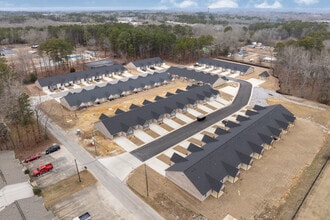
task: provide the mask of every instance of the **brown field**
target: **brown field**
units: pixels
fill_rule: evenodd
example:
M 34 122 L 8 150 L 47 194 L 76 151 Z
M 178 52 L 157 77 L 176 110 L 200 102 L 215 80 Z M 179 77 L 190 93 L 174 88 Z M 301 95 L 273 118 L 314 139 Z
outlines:
M 325 133 L 330 129 L 330 112 L 327 106 L 292 97 L 286 97 L 292 101 L 286 101 L 275 99 L 269 99 L 268 104 L 282 104 L 298 117 L 296 124 L 287 134 L 283 134 L 282 138 L 273 144 L 273 148 L 265 152 L 262 159 L 255 161 L 251 169 L 240 174 L 239 181 L 234 184 L 226 183 L 225 193 L 218 199 L 210 197 L 203 202 L 198 201 L 164 177 L 147 167 L 149 191 L 147 197 L 145 173 L 143 165 L 134 171 L 127 181 L 128 186 L 162 215 L 166 219 L 195 219 L 199 216 L 204 216 L 209 219 L 222 219 L 227 213 L 239 219 L 257 218 L 262 219 L 290 219 L 298 203 L 307 191 L 308 186 L 318 171 L 324 155 L 328 152 L 329 138 Z M 48 101 L 41 106 L 62 128 L 73 131 L 78 128 L 82 131 L 82 137 L 81 144 L 92 154 L 107 156 L 117 155 L 124 151 L 113 142 L 94 131 L 93 125 L 102 113 L 111 116 L 119 108 L 127 112 L 131 104 L 141 105 L 144 99 L 152 100 L 157 95 L 162 96 L 179 88 L 183 89 L 188 85 L 187 81 L 176 80 L 170 84 L 128 96 L 99 105 L 73 112 L 64 109 L 55 101 Z M 302 219 L 310 218 L 312 213 L 319 213 L 320 218 L 327 215 L 328 208 L 324 205 L 325 212 L 319 212 L 320 207 L 325 204 L 324 199 L 315 201 L 319 194 L 327 192 L 328 181 L 324 182 L 324 176 L 317 185 L 301 211 Z M 83 188 L 77 187 L 77 183 L 67 186 L 60 183 L 47 188 L 49 192 L 43 190 L 43 194 L 48 193 L 49 197 L 45 203 L 48 207 L 64 199 Z M 277 78 L 271 77 L 260 87 L 272 90 L 278 90 Z M 243 79 L 255 78 L 266 69 L 255 67 L 255 72 L 245 76 L 238 76 Z M 170 164 L 170 158 L 162 153 L 158 158 L 165 163 Z M 29 85 L 28 90 L 30 94 L 38 95 L 38 89 Z M 96 141 L 96 147 L 90 146 L 87 140 L 94 136 Z M 130 140 L 138 145 L 144 144 L 137 138 L 131 135 Z M 53 197 L 51 191 L 57 189 L 64 191 Z M 88 180 L 85 187 L 95 184 L 95 178 Z M 200 141 L 191 138 L 192 142 L 199 145 Z M 160 125 L 167 130 L 172 131 L 167 125 Z M 228 101 L 234 97 L 223 95 Z M 156 137 L 156 133 L 148 132 L 151 136 Z M 312 206 L 309 201 L 313 201 L 317 206 Z M 70 191 L 74 184 L 76 191 Z M 74 182 L 75 177 L 69 182 Z M 136 70 L 133 74 L 139 74 Z M 181 148 L 177 147 L 181 153 Z
M 329 203 L 330 205 L 330 165 L 329 160 L 326 166 L 321 175 L 313 187 L 311 191 L 297 216 L 297 220 L 301 220 L 308 219 L 310 220 L 325 219 L 329 218 L 330 214 Z
M 210 197 L 203 202 L 198 201 L 173 183 L 149 168 L 148 171 L 149 197 L 146 196 L 145 175 L 143 166 L 136 169 L 128 179 L 127 183 L 133 190 L 153 207 L 166 219 L 189 219 L 201 215 L 209 219 L 222 219 L 227 213 L 239 219 L 257 218 L 262 219 L 290 219 L 302 198 L 324 162 L 324 155 L 330 155 L 328 131 L 330 127 L 330 114 L 329 107 L 324 105 L 289 97 L 293 101 L 286 101 L 275 99 L 269 99 L 268 104 L 282 104 L 296 115 L 297 119 L 294 127 L 290 128 L 288 133 L 282 135 L 281 139 L 275 142 L 270 150 L 265 152 L 262 158 L 254 162 L 250 170 L 242 172 L 237 183 L 226 183 L 225 193 L 218 199 Z M 321 207 L 320 217 L 329 210 L 323 201 L 318 199 L 319 206 L 314 205 L 311 210 L 316 213 Z M 327 192 L 326 188 L 328 182 L 317 185 L 319 192 Z M 160 154 L 159 159 L 169 164 L 169 157 Z M 303 206 L 301 212 L 305 209 L 310 210 L 309 204 Z M 191 137 L 191 141 L 197 141 Z M 315 199 L 314 193 L 311 199 Z
M 168 91 L 173 93 L 178 89 L 185 89 L 190 83 L 180 80 L 176 80 L 166 85 L 162 86 L 127 96 L 95 106 L 75 111 L 70 111 L 62 107 L 61 104 L 54 100 L 47 101 L 41 104 L 41 108 L 59 125 L 64 129 L 74 131 L 79 128 L 81 130 L 82 136 L 81 144 L 93 155 L 97 154 L 97 156 L 108 156 L 117 155 L 125 151 L 112 141 L 94 130 L 94 124 L 99 118 L 102 113 L 108 116 L 112 116 L 118 108 L 125 111 L 128 111 L 131 104 L 133 104 L 141 106 L 144 99 L 153 100 L 157 95 L 164 96 Z M 132 136 L 130 139 L 139 146 L 144 143 L 136 139 L 138 138 Z M 90 146 L 90 140 L 93 135 L 97 147 Z M 155 133 L 150 135 L 155 136 Z M 95 147 L 97 149 L 95 154 Z
M 287 195 L 299 179 L 302 172 L 311 162 L 324 143 L 323 140 L 324 135 L 320 127 L 309 121 L 302 119 L 298 119 L 295 126 L 290 129 L 288 133 L 283 135 L 281 139 L 274 143 L 273 148 L 265 152 L 263 156 L 260 160 L 255 161 L 251 169 L 247 171 L 243 171 L 239 177 L 239 181 L 233 184 L 226 183 L 225 193 L 218 199 L 211 196 L 203 202 L 200 202 L 168 180 L 151 169 L 148 170 L 149 197 L 146 197 L 146 187 L 144 170 L 143 166 L 135 170 L 128 180 L 127 183 L 133 190 L 153 207 L 166 219 L 190 219 L 194 216 L 202 215 L 209 219 L 222 219 L 228 213 L 237 218 L 242 219 L 248 219 L 259 215 L 268 207 L 277 207 L 284 202 Z M 169 164 L 169 158 L 164 156 L 158 156 L 163 161 Z
M 76 175 L 70 177 L 59 182 L 55 184 L 42 189 L 42 195 L 44 199 L 46 209 L 47 208 L 48 209 L 55 204 L 68 198 L 75 193 L 96 183 L 96 180 L 92 174 L 91 174 L 86 170 L 80 172 L 81 182 L 78 181 L 78 176 Z

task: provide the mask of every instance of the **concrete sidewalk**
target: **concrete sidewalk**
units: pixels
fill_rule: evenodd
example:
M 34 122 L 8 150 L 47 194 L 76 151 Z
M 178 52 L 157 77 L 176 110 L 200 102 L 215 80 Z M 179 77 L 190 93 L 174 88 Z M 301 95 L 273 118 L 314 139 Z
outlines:
M 17 200 L 32 197 L 34 196 L 31 185 L 27 182 L 22 182 L 24 183 L 20 183 L 8 185 L 4 187 L 0 190 L 0 211 Z

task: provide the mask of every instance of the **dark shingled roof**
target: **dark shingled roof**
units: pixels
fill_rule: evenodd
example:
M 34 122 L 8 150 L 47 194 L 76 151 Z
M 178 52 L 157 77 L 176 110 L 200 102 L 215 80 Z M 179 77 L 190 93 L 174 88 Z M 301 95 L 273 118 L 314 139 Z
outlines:
M 221 122 L 223 122 L 223 123 L 226 127 L 231 128 L 240 126 L 240 124 L 230 121 L 225 120 Z
M 139 108 L 139 106 L 134 104 L 130 104 L 132 105 L 129 107 L 130 110 L 135 108 Z
M 269 77 L 269 73 L 266 71 L 263 72 L 258 75 L 261 77 Z
M 196 145 L 192 143 L 190 144 L 189 145 L 187 149 L 189 152 L 193 153 L 194 152 L 198 152 L 204 150 L 200 147 L 199 147 Z
M 245 121 L 249 120 L 249 118 L 241 115 L 238 115 L 236 118 L 237 121 L 242 122 L 240 121 Z
M 235 177 L 239 171 L 237 167 L 242 163 L 247 164 L 251 162 L 253 153 L 257 153 L 260 154 L 263 150 L 262 144 L 271 142 L 273 139 L 269 133 L 269 127 L 274 128 L 270 133 L 274 133 L 274 129 L 279 130 L 283 127 L 278 122 L 290 123 L 286 118 L 295 118 L 293 114 L 280 105 L 274 105 L 263 108 L 259 108 L 258 114 L 250 116 L 250 120 L 242 121 L 240 126 L 231 128 L 228 132 L 218 132 L 222 133 L 217 137 L 215 142 L 210 142 L 204 145 L 201 151 L 191 151 L 192 153 L 186 157 L 187 161 L 174 164 L 165 171 L 168 172 L 182 172 L 192 183 L 202 195 L 204 195 L 211 190 L 222 189 L 219 185 L 225 176 L 230 176 Z
M 247 72 L 250 67 L 250 66 L 242 64 L 229 62 L 220 60 L 216 60 L 208 58 L 201 58 L 196 62 L 199 64 L 203 64 L 216 67 L 220 67 L 226 69 L 230 69 L 235 71 L 239 71 L 244 73 Z
M 118 108 L 115 112 L 116 115 L 119 114 L 126 112 L 122 110 L 123 109 Z M 102 114 L 103 114 L 103 113 L 102 112 Z M 106 117 L 107 117 L 107 116 L 106 115 Z
M 183 157 L 176 153 L 174 153 L 170 159 L 170 161 L 175 162 L 173 163 L 178 163 L 187 161 L 187 159 Z
M 192 69 L 183 68 L 175 67 L 171 67 L 166 71 L 172 75 L 176 75 L 177 76 L 195 80 L 195 81 L 200 82 L 207 83 L 211 85 L 213 85 L 216 81 L 220 79 L 220 76 L 218 75 L 213 75 L 209 73 L 197 71 Z
M 222 189 L 223 183 L 212 177 L 206 173 L 205 172 L 205 177 L 206 177 L 210 185 L 211 189 L 217 192 L 218 192 Z
M 69 73 L 67 74 L 43 78 L 37 80 L 41 87 L 52 86 L 52 85 L 61 84 L 67 83 L 71 81 L 76 81 L 81 80 L 87 78 L 91 78 L 97 76 L 102 76 L 103 74 L 107 74 L 117 72 L 123 72 L 126 70 L 121 64 L 117 64 L 115 65 L 102 67 L 85 71 Z
M 142 104 L 144 105 L 152 103 L 152 102 L 148 100 L 144 100 Z
M 103 87 L 96 87 L 91 90 L 83 90 L 77 93 L 68 93 L 66 96 L 62 97 L 71 107 L 79 107 L 82 103 L 89 102 L 94 102 L 98 99 L 108 98 L 111 96 L 120 95 L 124 92 L 131 92 L 135 89 L 143 89 L 142 84 L 147 85 L 152 85 L 156 83 L 162 83 L 170 81 L 172 78 L 168 74 L 164 72 L 160 73 L 155 72 L 155 73 L 144 76 L 140 76 L 135 79 L 130 79 L 126 81 L 119 81 L 118 83 L 114 84 L 109 83 Z
M 159 100 L 149 104 L 147 104 L 138 108 L 130 109 L 132 110 L 101 120 L 101 121 L 111 134 L 116 134 L 122 131 L 127 131 L 126 127 L 132 127 L 137 125 L 137 117 L 141 117 L 144 121 L 148 121 L 154 119 L 158 119 L 162 115 L 167 113 L 169 114 L 179 108 L 177 104 L 178 103 L 182 104 L 182 108 L 188 104 L 193 100 L 199 100 L 200 95 L 204 94 L 204 92 L 208 90 L 210 95 L 214 94 L 218 94 L 218 91 L 214 90 L 208 85 L 203 86 L 194 87 L 186 88 L 190 90 L 188 90 L 172 96 L 165 98 Z M 211 96 L 204 96 L 204 98 L 208 98 Z M 126 125 L 124 130 L 123 125 Z
M 153 57 L 155 58 L 150 58 L 141 60 L 133 61 L 132 63 L 137 67 L 141 67 L 152 66 L 157 64 L 161 64 L 164 63 L 164 59 L 163 61 L 160 57 Z
M 228 131 L 223 129 L 218 127 L 218 129 L 217 127 L 214 133 L 218 135 L 226 134 L 230 132 Z
M 216 139 L 211 137 L 207 135 L 204 135 L 201 141 L 205 143 L 208 143 L 218 141 Z
M 249 110 L 248 110 L 244 113 L 248 116 L 250 116 L 258 114 L 258 112 Z

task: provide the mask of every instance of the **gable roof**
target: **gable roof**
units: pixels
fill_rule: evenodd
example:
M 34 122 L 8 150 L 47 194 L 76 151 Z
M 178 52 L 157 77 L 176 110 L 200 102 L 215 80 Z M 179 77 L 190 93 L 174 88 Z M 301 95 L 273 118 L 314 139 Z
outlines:
M 208 58 L 203 58 L 205 57 L 198 59 L 197 63 L 200 64 L 211 65 L 209 66 L 220 67 L 226 69 L 230 69 L 235 71 L 239 71 L 244 73 L 248 71 L 251 67 L 247 65 L 237 63 L 229 62 L 221 60 L 216 60 Z
M 263 72 L 258 75 L 261 77 L 269 77 L 269 73 L 266 71 Z
M 135 61 L 131 62 L 133 63 L 135 67 L 142 67 L 151 66 L 156 64 L 160 64 L 164 63 L 164 59 L 163 61 L 160 57 L 153 57 L 155 58 L 151 58 L 140 60 Z
M 219 188 L 219 186 L 215 187 L 213 180 L 222 181 L 224 177 L 229 176 L 235 177 L 239 171 L 237 167 L 242 163 L 248 164 L 252 159 L 251 157 L 252 153 L 261 153 L 263 149 L 262 146 L 263 144 L 273 140 L 268 128 L 269 126 L 280 131 L 281 127 L 277 121 L 284 121 L 285 123 L 289 123 L 285 115 L 287 115 L 294 118 L 293 114 L 280 105 L 275 105 L 262 108 L 257 112 L 260 113 L 249 117 L 250 120 L 245 120 L 240 123 L 240 126 L 230 128 L 229 132 L 219 132 L 220 135 L 213 142 L 209 142 L 202 147 L 203 151 L 195 151 L 186 157 L 186 161 L 182 161 L 173 165 L 166 170 L 166 172 L 174 171 L 177 172 L 182 172 L 192 183 L 200 193 L 202 195 L 206 195 L 207 192 L 215 188 Z
M 133 92 L 134 89 L 142 89 L 146 85 L 153 85 L 156 83 L 163 83 L 172 79 L 168 74 L 164 72 L 160 73 L 155 72 L 155 73 L 137 77 L 135 80 L 131 78 L 126 81 L 119 81 L 115 84 L 109 83 L 102 87 L 96 87 L 91 90 L 84 90 L 84 88 L 81 92 L 75 93 L 69 93 L 65 96 L 61 98 L 65 100 L 71 107 L 75 106 L 79 107 L 83 103 L 94 102 L 98 99 L 106 99 L 111 96 L 120 95 L 124 92 Z
M 176 67 L 171 67 L 166 71 L 168 72 L 172 75 L 177 75 L 177 76 L 195 80 L 195 81 L 200 82 L 206 83 L 212 85 L 218 80 L 222 78 L 218 75 L 214 75 L 209 73 L 198 71 L 191 69 Z
M 138 117 L 140 118 L 139 123 L 141 123 L 141 118 L 146 122 L 153 119 L 158 119 L 162 115 L 166 114 L 170 114 L 174 111 L 191 103 L 191 100 L 194 100 L 195 102 L 200 99 L 200 97 L 208 98 L 214 94 L 218 94 L 218 91 L 214 90 L 208 85 L 203 86 L 187 87 L 188 90 L 173 95 L 165 98 L 159 99 L 154 102 L 152 102 L 138 108 L 133 108 L 126 112 L 121 113 L 111 117 L 106 118 L 102 116 L 102 120 L 100 117 L 100 121 L 109 132 L 109 133 L 113 135 L 123 131 L 126 132 L 128 127 L 132 127 L 138 124 Z M 205 90 L 209 92 L 210 96 L 204 95 Z
M 90 78 L 94 76 L 100 76 L 104 74 L 112 73 L 117 72 L 122 72 L 126 70 L 121 64 L 114 64 L 116 65 L 101 67 L 97 68 L 79 72 L 68 73 L 68 74 L 54 76 L 42 78 L 38 79 L 37 81 L 41 87 L 51 86 L 53 85 L 67 83 L 71 81 L 75 81 L 80 80 L 86 78 Z

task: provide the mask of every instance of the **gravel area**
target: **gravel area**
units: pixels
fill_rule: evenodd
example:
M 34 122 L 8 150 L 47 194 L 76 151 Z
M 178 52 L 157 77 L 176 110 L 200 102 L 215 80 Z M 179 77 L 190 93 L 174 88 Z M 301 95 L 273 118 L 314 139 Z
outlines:
M 253 90 L 251 99 L 250 103 L 253 107 L 255 105 L 266 106 L 268 105 L 266 99 L 271 98 L 269 97 L 283 98 L 283 97 L 281 94 L 277 93 L 274 91 L 266 89 L 259 87 L 254 87 Z

